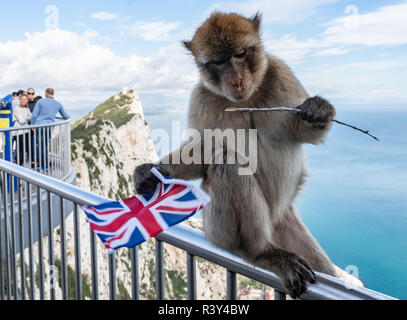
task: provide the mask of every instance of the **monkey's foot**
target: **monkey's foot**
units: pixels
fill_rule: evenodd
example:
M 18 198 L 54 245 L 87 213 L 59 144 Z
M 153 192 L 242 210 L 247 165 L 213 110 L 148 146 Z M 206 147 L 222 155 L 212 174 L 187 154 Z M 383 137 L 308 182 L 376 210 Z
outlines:
M 305 259 L 293 253 L 277 248 L 272 248 L 259 255 L 256 259 L 255 264 L 275 272 L 280 278 L 283 286 L 292 298 L 297 298 L 306 291 L 306 281 L 313 283 L 316 281 L 315 274 Z
M 315 273 L 304 259 L 292 253 L 286 253 L 281 259 L 279 266 L 280 271 L 277 271 L 281 278 L 283 286 L 286 288 L 290 296 L 294 299 L 298 297 L 306 291 L 306 281 L 313 283 L 316 281 Z

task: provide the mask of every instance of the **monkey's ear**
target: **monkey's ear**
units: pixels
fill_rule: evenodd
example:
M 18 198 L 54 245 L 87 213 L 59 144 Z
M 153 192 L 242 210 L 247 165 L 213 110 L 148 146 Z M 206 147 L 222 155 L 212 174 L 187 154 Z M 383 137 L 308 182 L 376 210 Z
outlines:
M 183 46 L 190 51 L 192 51 L 192 41 L 182 41 Z
M 259 31 L 262 18 L 262 14 L 259 12 L 258 12 L 250 19 L 254 27 L 257 32 Z

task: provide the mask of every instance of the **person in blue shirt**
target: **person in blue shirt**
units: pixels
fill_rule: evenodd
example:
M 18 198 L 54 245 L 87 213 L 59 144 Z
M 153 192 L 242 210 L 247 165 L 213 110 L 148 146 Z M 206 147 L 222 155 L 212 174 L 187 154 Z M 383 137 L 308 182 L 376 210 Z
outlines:
M 45 92 L 45 98 L 38 100 L 33 111 L 31 119 L 31 125 L 38 125 L 51 124 L 55 123 L 56 114 L 60 113 L 63 119 L 69 119 L 70 117 L 63 108 L 62 104 L 54 99 L 54 89 L 48 88 Z M 51 134 L 52 128 L 49 130 L 41 128 L 37 128 L 36 131 L 36 139 L 37 163 L 41 165 L 41 171 L 48 171 L 48 147 L 49 141 Z M 48 131 L 48 134 L 45 133 Z
M 49 124 L 53 124 L 55 121 L 55 117 L 59 112 L 64 119 L 69 119 L 70 117 L 65 111 L 61 103 L 60 103 L 54 99 L 54 89 L 48 88 L 45 92 L 45 98 L 39 100 L 36 104 L 34 110 L 32 114 L 31 123 L 32 125 Z

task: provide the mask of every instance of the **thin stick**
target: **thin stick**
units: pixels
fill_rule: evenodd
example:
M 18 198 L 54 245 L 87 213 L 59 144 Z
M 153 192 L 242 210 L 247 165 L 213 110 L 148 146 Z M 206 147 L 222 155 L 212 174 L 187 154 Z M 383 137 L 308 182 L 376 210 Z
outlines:
M 361 131 L 361 132 L 370 136 L 375 139 L 375 140 L 380 141 L 379 139 L 371 134 L 370 134 L 368 130 L 363 130 L 359 128 L 354 126 L 340 121 L 335 119 L 332 119 L 334 120 L 330 120 L 332 121 L 342 125 L 347 126 L 356 130 Z
M 271 108 L 235 108 L 229 107 L 224 110 L 227 112 L 245 112 L 266 111 L 288 111 L 297 113 L 297 114 L 301 112 L 301 110 L 292 108 L 281 107 Z M 355 130 L 357 130 L 363 133 L 368 135 L 378 141 L 380 141 L 379 139 L 371 134 L 370 134 L 368 130 L 364 130 L 352 125 L 334 119 L 330 121 L 332 121 L 342 125 L 347 126 Z

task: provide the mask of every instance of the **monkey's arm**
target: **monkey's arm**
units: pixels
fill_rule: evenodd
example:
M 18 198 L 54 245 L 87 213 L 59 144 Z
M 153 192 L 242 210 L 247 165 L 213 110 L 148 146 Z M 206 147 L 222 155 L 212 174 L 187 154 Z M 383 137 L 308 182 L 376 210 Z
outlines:
M 155 189 L 156 185 L 159 181 L 151 172 L 151 168 L 155 168 L 165 175 L 170 177 L 188 180 L 198 179 L 204 176 L 204 166 L 199 156 L 194 158 L 192 152 L 198 149 L 193 149 L 194 145 L 191 146 L 190 143 L 183 143 L 179 149 L 164 157 L 157 163 L 145 163 L 135 168 L 134 175 L 134 182 L 136 190 L 138 194 L 144 194 L 152 192 Z M 185 159 L 188 153 L 188 160 L 192 157 L 193 161 L 189 164 Z M 194 146 L 197 148 L 201 148 L 201 144 Z
M 179 149 L 164 157 L 159 161 L 159 167 L 166 172 L 170 177 L 183 179 L 188 180 L 198 179 L 203 177 L 205 171 L 205 167 L 203 163 L 202 154 L 202 146 L 200 140 L 196 142 L 184 142 Z
M 273 84 L 271 86 L 276 107 L 288 107 L 299 106 L 296 108 L 301 110 L 301 113 L 287 112 L 281 118 L 285 118 L 284 123 L 284 129 L 288 127 L 293 139 L 299 142 L 317 144 L 321 143 L 331 126 L 331 121 L 335 115 L 335 109 L 328 101 L 318 96 L 310 97 L 303 86 L 286 64 L 280 60 L 274 57 L 269 57 L 269 72 L 271 76 L 269 82 Z

